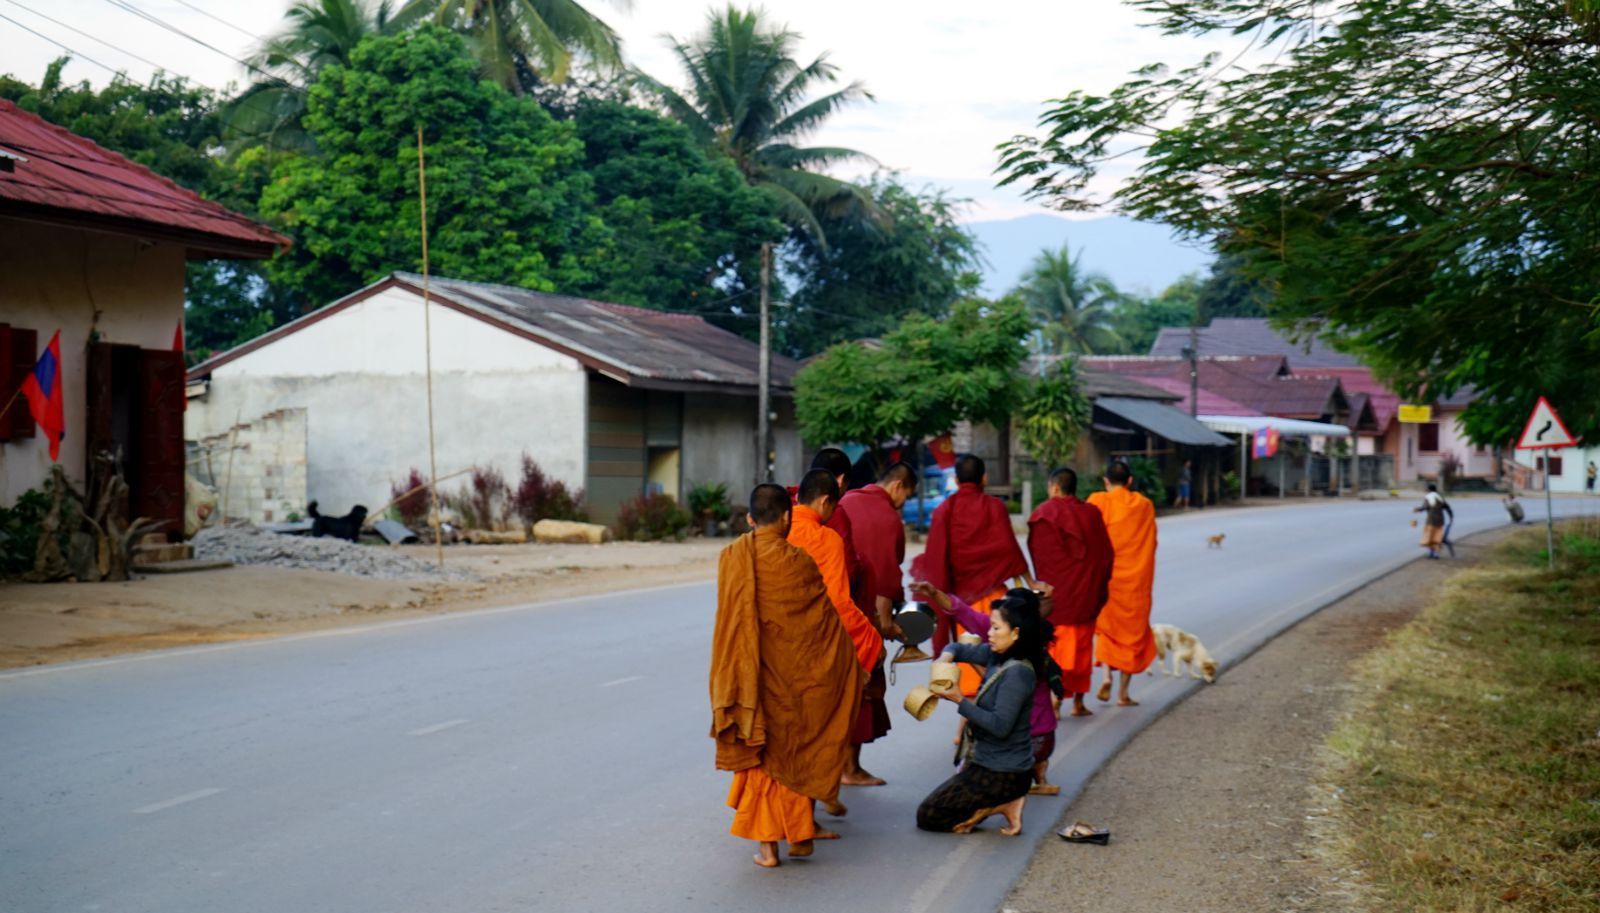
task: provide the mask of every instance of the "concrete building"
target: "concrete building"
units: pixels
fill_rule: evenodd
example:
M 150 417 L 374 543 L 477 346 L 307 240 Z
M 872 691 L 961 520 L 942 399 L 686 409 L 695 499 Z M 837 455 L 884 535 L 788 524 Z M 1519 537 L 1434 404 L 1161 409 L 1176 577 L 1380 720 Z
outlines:
M 113 453 L 130 488 L 129 516 L 168 521 L 167 532 L 181 532 L 184 491 L 184 366 L 179 333 L 184 317 L 186 261 L 201 259 L 263 259 L 289 243 L 286 238 L 202 198 L 96 144 L 0 99 L 0 386 L 0 504 L 12 504 L 22 492 L 40 487 L 52 471 L 48 444 L 21 398 L 12 399 L 54 333 L 59 331 L 65 432 L 57 459 L 76 486 L 86 487 L 95 454 Z
M 584 491 L 592 518 L 611 521 L 621 503 L 653 488 L 683 500 L 688 488 L 702 482 L 723 482 L 740 503 L 757 477 L 758 346 L 692 315 L 676 314 L 488 284 L 433 278 L 429 284 L 432 384 L 437 467 L 441 480 L 475 467 L 494 467 L 514 486 L 525 452 L 551 477 Z M 257 521 L 285 519 L 281 513 L 317 499 L 323 512 L 342 513 L 358 503 L 376 510 L 412 469 L 429 472 L 427 358 L 422 277 L 400 272 L 194 367 L 191 371 L 187 439 L 212 443 L 242 434 L 261 435 L 267 416 L 283 436 L 303 435 L 303 490 L 292 486 L 294 441 L 274 440 L 274 472 L 247 472 L 231 486 L 241 506 L 228 513 Z M 795 362 L 774 355 L 772 369 L 778 478 L 798 478 L 802 456 L 791 405 Z

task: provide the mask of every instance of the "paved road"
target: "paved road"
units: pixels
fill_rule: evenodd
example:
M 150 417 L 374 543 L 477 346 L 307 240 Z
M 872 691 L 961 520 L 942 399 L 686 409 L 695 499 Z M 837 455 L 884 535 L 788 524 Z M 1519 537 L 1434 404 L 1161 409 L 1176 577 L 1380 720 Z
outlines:
M 1030 801 L 1024 837 L 931 835 L 915 831 L 912 812 L 923 794 L 948 775 L 954 717 L 947 706 L 920 725 L 897 708 L 904 691 L 927 667 L 911 666 L 891 692 L 895 730 L 865 753 L 869 767 L 892 781 L 887 788 L 847 791 L 843 842 L 819 845 L 815 858 L 764 872 L 749 863 L 749 846 L 727 835 L 726 775 L 713 770 L 704 693 L 713 589 L 695 585 L 0 674 L 0 910 L 231 913 L 581 911 L 993 911 L 1065 804 L 1098 765 L 1189 686 L 1174 679 L 1140 678 L 1134 691 L 1145 705 L 1063 722 L 1055 764 L 1064 796 Z M 1324 503 L 1198 514 L 1162 521 L 1155 615 L 1200 634 L 1225 666 L 1315 608 L 1416 556 L 1408 502 Z M 1458 537 L 1499 524 L 1505 515 L 1494 500 L 1458 502 Z M 1594 503 L 1566 500 L 1558 512 L 1595 511 Z M 1227 532 L 1223 550 L 1206 549 L 1205 535 Z

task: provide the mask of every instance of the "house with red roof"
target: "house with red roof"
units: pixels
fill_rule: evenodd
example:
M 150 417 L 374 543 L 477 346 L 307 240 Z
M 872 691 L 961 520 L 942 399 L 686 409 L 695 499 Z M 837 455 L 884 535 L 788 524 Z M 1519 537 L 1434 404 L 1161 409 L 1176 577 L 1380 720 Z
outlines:
M 181 345 L 187 261 L 207 259 L 263 259 L 288 246 L 289 240 L 264 226 L 201 197 L 101 146 L 0 99 L 0 385 L 0 504 L 12 504 L 23 492 L 40 487 L 58 460 L 79 487 L 88 482 L 96 453 L 112 454 L 130 487 L 129 516 L 165 521 L 168 534 L 182 533 L 185 457 L 183 430 L 185 371 Z M 55 460 L 23 397 L 14 396 L 57 332 L 64 431 Z
M 1374 376 L 1372 370 L 1350 354 L 1336 350 L 1322 337 L 1291 338 L 1274 329 L 1268 320 L 1259 318 L 1218 318 L 1195 331 L 1201 359 L 1283 358 L 1285 365 L 1284 373 L 1307 380 L 1338 381 L 1355 416 L 1363 405 L 1370 408 L 1375 430 L 1367 433 L 1356 426 L 1358 455 L 1386 454 L 1392 462 L 1393 481 L 1403 483 L 1438 477 L 1443 460 L 1452 455 L 1460 462 L 1464 477 L 1487 479 L 1496 477 L 1498 464 L 1492 448 L 1469 441 L 1459 418 L 1475 396 L 1471 388 L 1431 401 L 1432 420 L 1424 423 L 1401 423 L 1397 416 L 1402 399 Z M 1187 328 L 1162 328 L 1151 348 L 1150 357 L 1178 359 L 1189 342 L 1191 330 Z

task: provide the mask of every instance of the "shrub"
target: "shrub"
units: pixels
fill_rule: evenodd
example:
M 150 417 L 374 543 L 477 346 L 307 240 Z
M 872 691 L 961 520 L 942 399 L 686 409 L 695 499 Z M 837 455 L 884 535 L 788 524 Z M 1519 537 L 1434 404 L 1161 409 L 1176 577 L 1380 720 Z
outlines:
M 1462 477 L 1462 462 L 1454 452 L 1446 452 L 1441 455 L 1439 463 L 1438 480 L 1440 488 L 1446 493 L 1454 489 Z
M 1239 497 L 1240 491 L 1240 479 L 1238 473 L 1230 470 L 1224 473 L 1221 477 L 1221 484 L 1222 494 L 1224 498 L 1235 499 Z
M 582 489 L 571 492 L 562 481 L 549 478 L 525 451 L 521 458 L 521 476 L 517 488 L 510 495 L 511 510 L 528 528 L 543 519 L 583 521 L 589 519 L 583 505 L 584 493 Z
M 1147 496 L 1156 507 L 1166 506 L 1167 495 L 1160 467 L 1154 459 L 1138 456 L 1127 458 L 1126 462 L 1134 477 L 1133 489 Z
M 425 525 L 429 514 L 431 497 L 427 487 L 429 481 L 415 468 L 411 468 L 405 482 L 391 484 L 391 498 L 394 502 L 393 507 L 398 514 L 400 522 L 409 527 L 418 528 Z
M 0 579 L 19 576 L 33 569 L 40 536 L 42 520 L 50 508 L 50 497 L 38 490 L 30 489 L 20 495 L 14 505 L 8 508 L 0 507 Z
M 452 494 L 440 493 L 441 503 L 456 512 L 463 528 L 491 530 L 503 529 L 509 526 L 511 493 L 499 471 L 491 468 L 473 468 L 467 483 Z
M 668 538 L 682 539 L 694 519 L 669 495 L 653 492 L 625 502 L 621 507 L 613 529 L 619 540 L 655 541 Z
M 1104 491 L 1103 479 L 1097 473 L 1079 472 L 1076 496 L 1081 500 L 1086 500 L 1090 494 Z
M 731 509 L 727 484 L 706 482 L 695 485 L 691 488 L 688 499 L 690 511 L 695 518 L 701 520 L 715 520 L 719 521 L 728 519 Z

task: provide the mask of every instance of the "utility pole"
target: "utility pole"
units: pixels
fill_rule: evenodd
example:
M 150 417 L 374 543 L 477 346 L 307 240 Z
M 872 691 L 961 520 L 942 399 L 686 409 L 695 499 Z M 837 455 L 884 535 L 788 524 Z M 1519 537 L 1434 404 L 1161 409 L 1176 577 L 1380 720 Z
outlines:
M 1197 370 L 1198 348 L 1198 325 L 1192 322 L 1189 333 L 1189 341 L 1186 353 L 1189 361 L 1190 369 L 1190 407 L 1191 417 L 1198 417 L 1198 374 Z
M 773 478 L 773 448 L 771 438 L 771 406 L 770 391 L 771 357 L 770 293 L 772 250 L 771 242 L 764 242 L 761 247 L 760 308 L 760 339 L 756 483 L 771 482 Z

